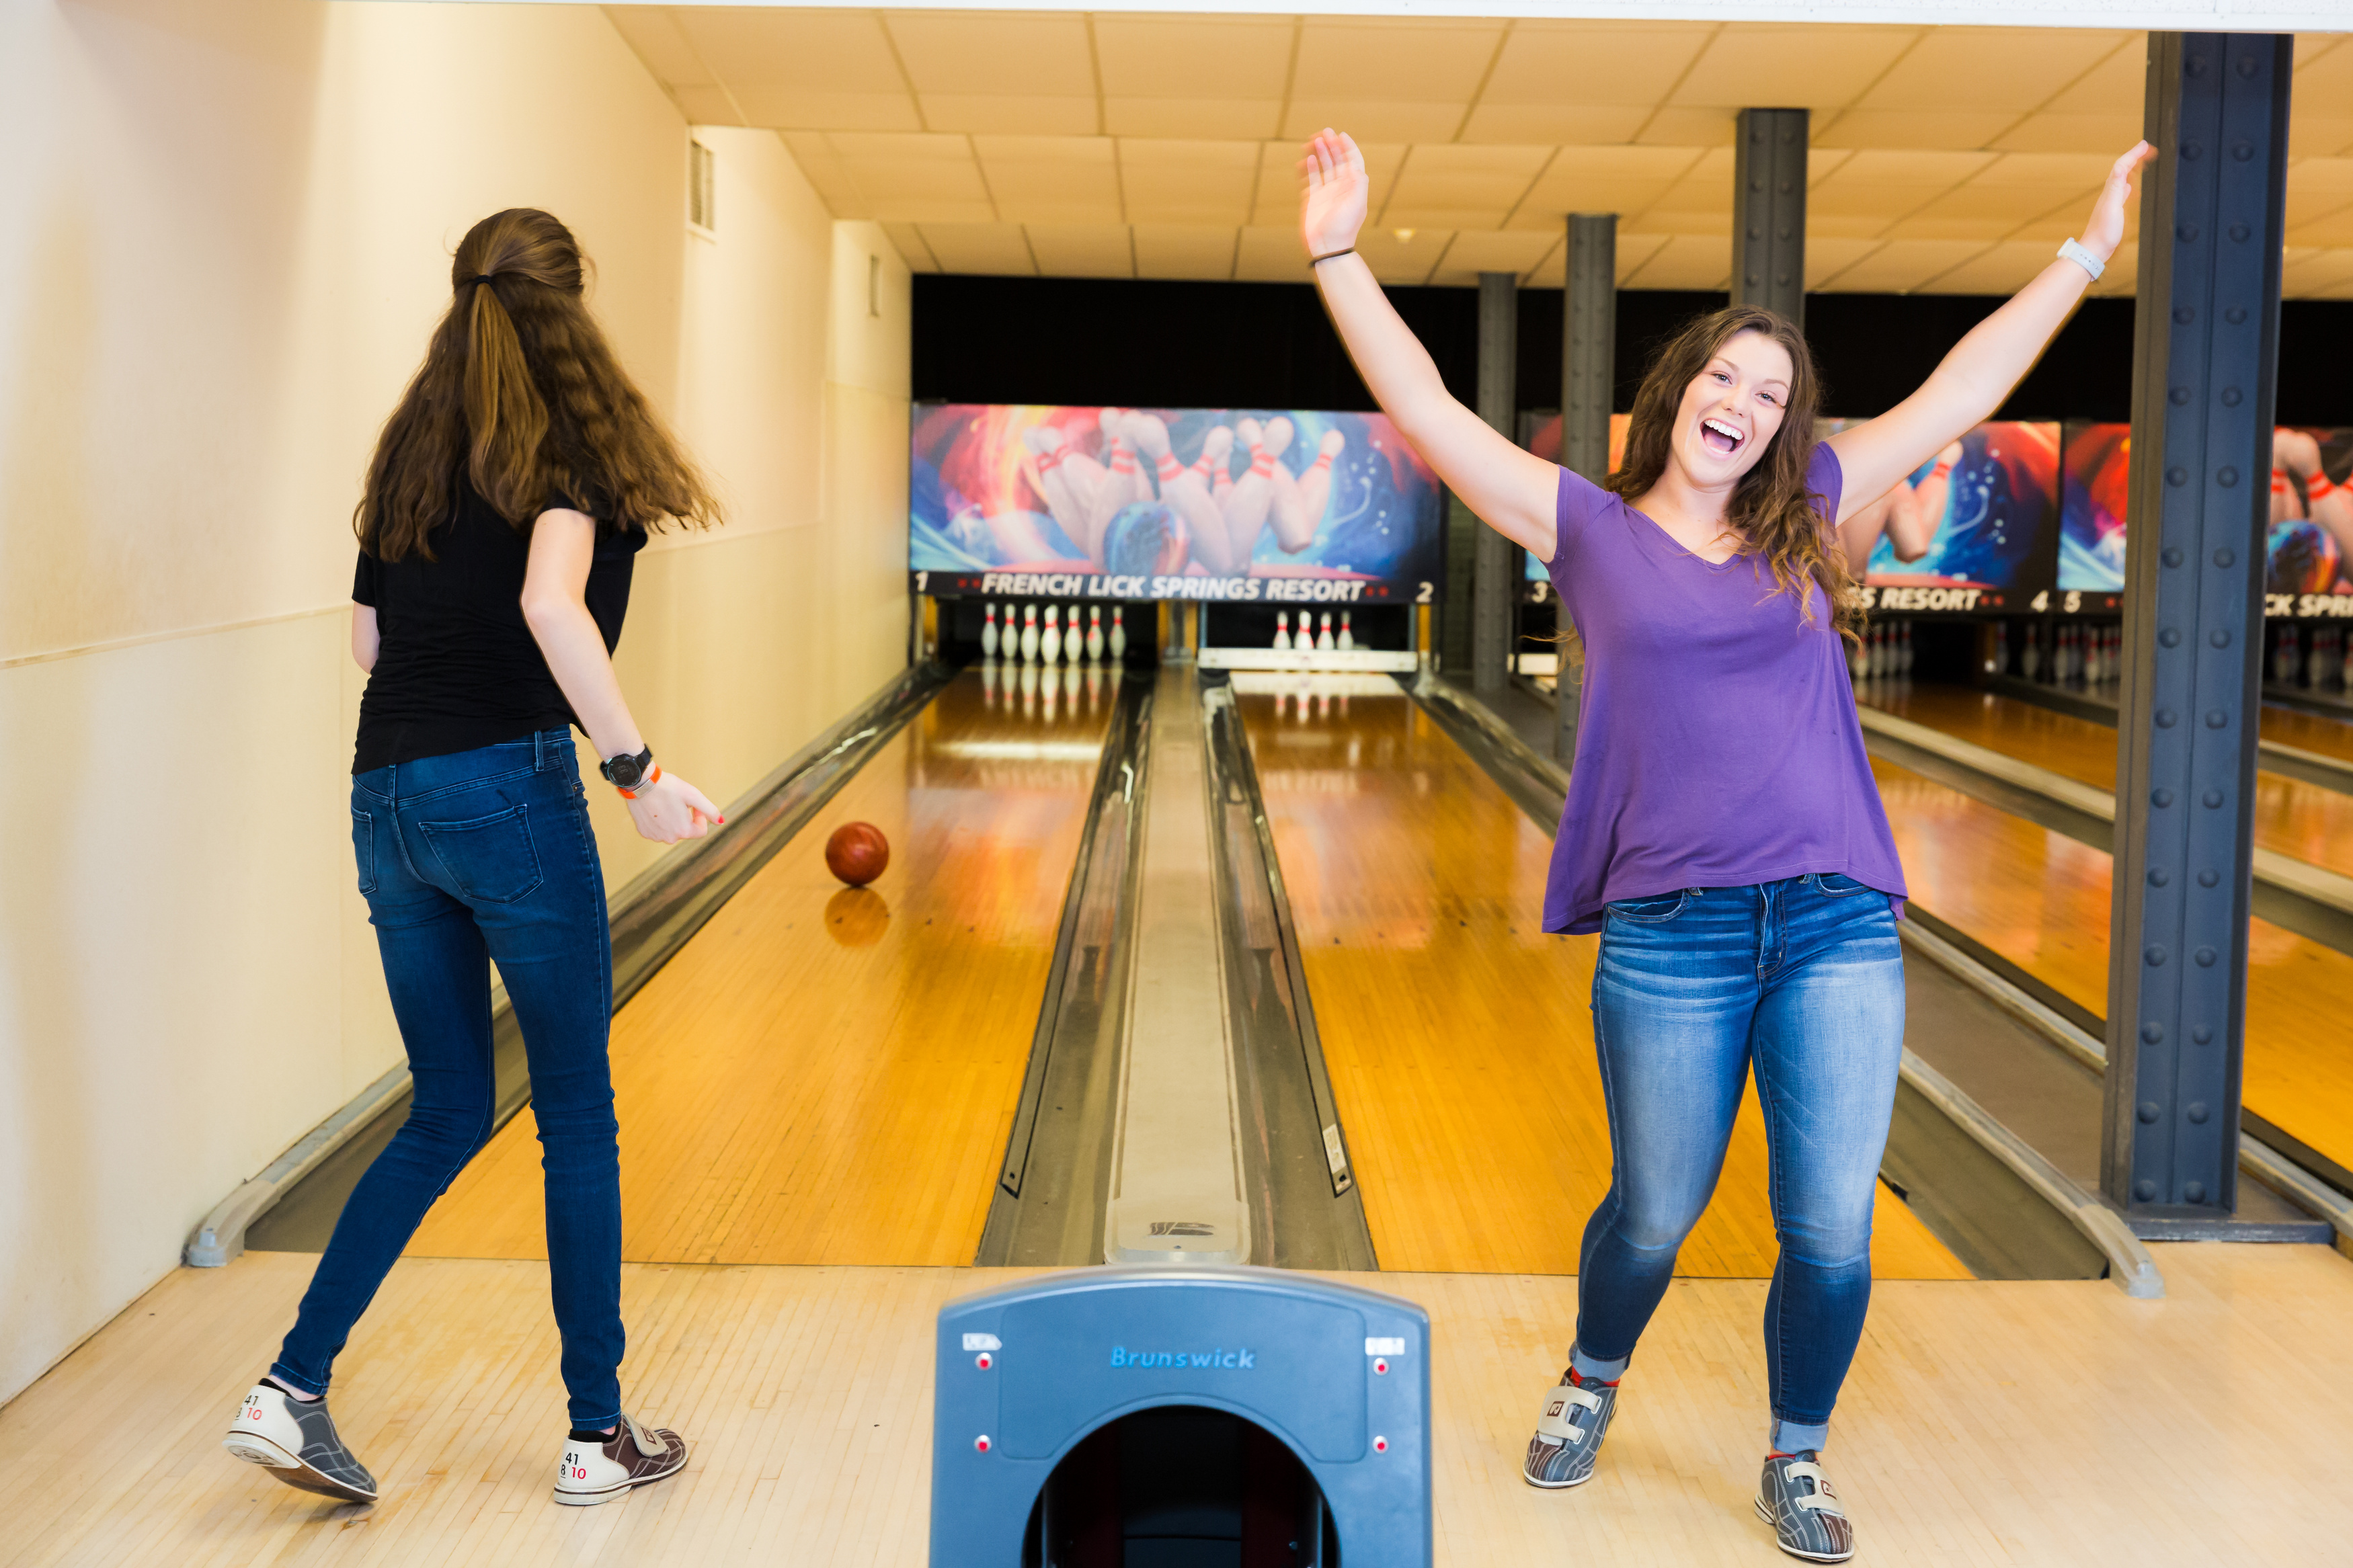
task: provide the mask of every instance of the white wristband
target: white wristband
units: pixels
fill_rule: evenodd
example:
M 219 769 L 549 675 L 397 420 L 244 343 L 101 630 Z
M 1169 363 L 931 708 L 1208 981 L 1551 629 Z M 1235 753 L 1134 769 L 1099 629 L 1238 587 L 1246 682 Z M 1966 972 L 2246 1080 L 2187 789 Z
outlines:
M 2073 238 L 2070 237 L 2063 243 L 2056 253 L 2058 258 L 2071 261 L 2082 267 L 2095 282 L 2103 276 L 2105 265 Z

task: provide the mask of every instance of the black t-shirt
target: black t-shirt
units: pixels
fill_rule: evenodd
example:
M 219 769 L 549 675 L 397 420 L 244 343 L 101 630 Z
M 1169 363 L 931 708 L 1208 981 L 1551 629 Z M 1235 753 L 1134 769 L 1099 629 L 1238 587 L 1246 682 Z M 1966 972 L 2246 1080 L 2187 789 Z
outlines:
M 431 531 L 432 562 L 417 552 L 396 563 L 359 554 L 352 597 L 376 611 L 380 647 L 361 706 L 353 773 L 512 741 L 576 721 L 522 615 L 521 600 L 528 563 L 529 535 L 510 525 L 460 478 L 455 514 Z M 629 594 L 635 554 L 647 542 L 643 530 L 600 523 L 584 600 L 609 650 L 617 647 Z M 575 503 L 559 498 L 551 506 L 571 508 Z

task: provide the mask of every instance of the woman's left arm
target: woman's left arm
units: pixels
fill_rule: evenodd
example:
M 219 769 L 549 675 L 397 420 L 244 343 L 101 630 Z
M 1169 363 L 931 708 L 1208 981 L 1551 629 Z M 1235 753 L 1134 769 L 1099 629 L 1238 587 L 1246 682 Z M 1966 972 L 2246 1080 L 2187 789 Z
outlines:
M 1918 390 L 1885 414 L 1828 438 L 1843 471 L 1841 517 L 1883 493 L 1935 453 L 1991 415 L 2034 363 L 2084 296 L 2091 280 L 2089 272 L 2071 260 L 2058 259 L 1958 342 Z M 2155 152 L 2142 141 L 2116 162 L 2079 243 L 2104 265 L 2121 242 L 2134 171 Z

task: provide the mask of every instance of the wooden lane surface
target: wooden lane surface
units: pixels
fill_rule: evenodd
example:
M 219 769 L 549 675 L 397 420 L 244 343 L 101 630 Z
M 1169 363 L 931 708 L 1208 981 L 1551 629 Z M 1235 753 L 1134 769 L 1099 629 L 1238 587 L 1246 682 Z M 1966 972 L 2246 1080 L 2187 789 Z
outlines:
M 1858 686 L 1858 698 L 1875 708 L 2114 794 L 2118 734 L 2115 729 L 2014 699 L 1955 686 L 1912 685 L 1881 681 Z M 2253 839 L 2260 847 L 2353 877 L 2353 796 L 2268 771 L 2258 771 Z M 2265 710 L 2265 734 L 2269 738 L 2272 710 Z
M 2260 726 L 2263 738 L 2348 763 L 2353 763 L 2353 715 L 2341 719 L 2296 709 L 2265 704 Z
M 565 1411 L 543 1268 L 522 1262 L 411 1258 L 397 1264 L 338 1366 L 332 1403 L 341 1433 L 380 1479 L 382 1500 L 368 1510 L 336 1507 L 226 1457 L 217 1441 L 309 1280 L 310 1257 L 253 1252 L 220 1269 L 177 1269 L 0 1413 L 0 1510 L 11 1568 L 338 1568 L 343 1564 L 432 1564 L 441 1568 L 691 1568 L 735 1563 L 922 1568 L 927 1551 L 934 1319 L 945 1300 L 1019 1277 L 1010 1269 L 627 1266 L 621 1285 L 632 1338 L 622 1374 L 629 1409 L 687 1434 L 693 1456 L 680 1477 L 594 1510 L 554 1506 L 548 1489 Z M 2344 1563 L 2353 1522 L 2342 1458 L 2353 1444 L 2353 1263 L 2323 1247 L 2158 1245 L 2167 1300 L 2133 1302 L 2104 1281 L 1882 1283 L 1838 1411 L 1830 1461 L 1869 1563 L 1883 1568 L 2129 1563 L 2160 1568 Z M 1737 1568 L 1781 1562 L 1749 1506 L 1765 1426 L 1762 1280 L 1681 1279 L 1647 1333 L 1596 1478 L 1568 1494 L 1530 1489 L 1517 1473 L 1538 1390 L 1558 1376 L 1557 1328 L 1575 1313 L 1575 1280 L 1554 1276 L 1380 1274 L 1339 1277 L 1420 1302 L 1431 1315 L 1431 1467 L 1440 1565 L 1577 1562 Z
M 1590 1026 L 1589 991 L 1599 939 L 1542 935 L 1539 916 L 1551 842 L 1428 716 L 1401 694 L 1335 700 L 1329 717 L 1279 717 L 1272 696 L 1240 699 L 1297 931 L 1316 1021 L 1383 1270 L 1573 1274 L 1584 1224 L 1609 1187 L 1611 1152 Z M 1686 1276 L 1769 1276 L 1777 1254 L 1766 1194 L 1767 1148 L 1753 1085 L 1745 1097 L 1718 1192 L 1677 1259 Z M 1874 1272 L 1883 1278 L 1968 1279 L 1967 1270 L 1894 1194 L 1882 1190 L 1873 1244 Z
M 1922 908 L 1975 938 L 2096 1016 L 2106 1013 L 2112 858 L 1876 757 L 1873 763 L 1911 891 Z M 2258 919 L 2252 921 L 2242 1097 L 2245 1107 L 2341 1164 L 2353 1164 L 2353 958 Z
M 1025 720 L 1018 697 L 987 700 L 978 675 L 966 673 L 917 716 L 628 1003 L 615 1021 L 612 1053 L 621 1139 L 625 1258 L 649 1262 L 955 1264 L 975 1256 L 1022 1078 L 1112 700 L 1111 689 Z M 527 1110 L 505 1128 L 433 1209 L 408 1250 L 414 1256 L 543 1258 L 542 1177 L 534 1121 Z M 820 852 L 832 829 L 851 819 L 876 823 L 892 842 L 891 865 L 870 890 L 849 891 L 830 879 Z

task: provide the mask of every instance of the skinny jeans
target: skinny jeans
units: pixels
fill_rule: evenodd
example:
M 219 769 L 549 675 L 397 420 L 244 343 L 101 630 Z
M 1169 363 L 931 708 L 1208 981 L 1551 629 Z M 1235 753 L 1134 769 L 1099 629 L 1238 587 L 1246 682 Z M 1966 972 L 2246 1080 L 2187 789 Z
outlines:
M 619 1309 L 620 1213 L 617 1123 L 607 1056 L 612 963 L 603 879 L 569 731 L 556 730 L 474 750 L 395 764 L 354 776 L 351 800 L 354 858 L 415 1084 L 408 1117 L 351 1194 L 270 1374 L 301 1391 L 324 1394 L 335 1357 L 429 1208 L 491 1136 L 495 1106 L 490 965 L 495 960 L 525 1043 L 543 1167 L 551 1286 L 573 1427 L 604 1429 L 620 1418 L 617 1371 L 627 1342 Z
M 1754 886 L 1701 889 L 1608 905 L 1592 994 L 1595 1033 L 1613 1148 L 1612 1184 L 1582 1237 L 1576 1358 L 1581 1375 L 1613 1377 L 1622 1371 L 1669 1284 L 1679 1248 L 1714 1194 L 1747 1078 L 1753 1067 L 1769 1147 L 1768 1193 L 1778 1249 L 1763 1321 L 1775 1447 L 1788 1453 L 1823 1446 L 1832 1408 L 1862 1333 L 1871 1290 L 1870 1241 L 1877 1174 L 1889 1128 L 1902 1050 L 1905 997 L 1900 944 L 1888 898 L 1841 875 L 1815 874 Z

